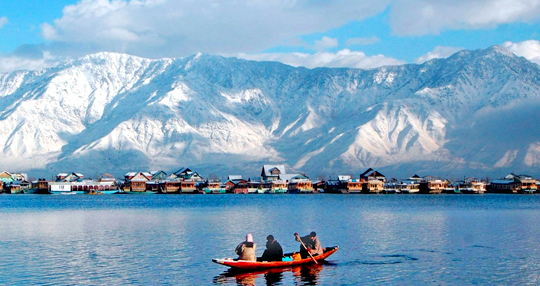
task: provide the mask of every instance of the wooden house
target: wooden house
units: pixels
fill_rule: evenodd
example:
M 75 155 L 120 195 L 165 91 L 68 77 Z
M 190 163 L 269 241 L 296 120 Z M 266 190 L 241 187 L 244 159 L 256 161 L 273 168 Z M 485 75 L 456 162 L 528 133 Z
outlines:
M 263 167 L 261 173 L 261 177 L 263 182 L 268 182 L 270 181 L 284 179 L 280 177 L 282 174 L 286 174 L 286 170 L 284 165 L 263 165 Z
M 339 175 L 338 178 L 338 183 L 337 190 L 331 192 L 333 192 L 347 194 L 361 193 L 362 191 L 362 183 L 361 181 L 357 179 L 353 179 L 352 176 L 348 175 Z
M 456 191 L 463 194 L 483 194 L 486 190 L 486 186 L 487 184 L 481 180 L 474 178 L 471 177 L 466 179 L 462 181 L 459 181 L 455 183 Z
M 168 178 L 168 176 L 166 172 L 162 171 L 152 171 L 150 172 L 152 175 L 152 179 L 156 181 L 162 181 Z
M 394 178 L 390 179 L 392 180 L 387 180 L 384 184 L 384 188 L 383 192 L 386 194 L 394 194 L 398 192 L 398 186 L 399 182 Z
M 364 172 L 365 173 L 360 174 L 360 180 L 365 181 L 372 181 L 377 180 L 383 182 L 383 183 L 386 182 L 386 177 L 382 174 L 380 172 L 376 171 L 371 168 L 370 168 Z
M 534 179 L 530 176 L 526 175 L 520 175 L 515 179 L 520 185 L 517 192 L 522 193 L 529 194 L 536 193 L 537 191 L 537 184 L 539 181 Z
M 314 191 L 311 180 L 305 175 L 301 174 L 283 174 L 279 177 L 287 182 L 288 182 L 288 193 L 297 193 L 302 194 L 309 193 L 313 193 Z
M 238 182 L 242 181 L 243 179 L 241 175 L 229 175 L 226 182 L 225 183 L 226 192 L 229 193 L 233 193 L 236 186 Z
M 147 172 L 130 172 L 125 174 L 125 180 L 124 191 L 127 192 L 145 192 L 146 190 L 146 183 L 151 180 L 152 180 L 152 176 L 151 173 Z
M 160 181 L 152 180 L 150 181 L 146 181 L 145 184 L 145 191 L 150 192 L 161 192 L 161 188 Z
M 420 182 L 419 191 L 420 189 L 419 193 L 426 194 L 439 194 L 443 192 L 448 189 L 449 184 L 449 180 L 444 180 L 431 176 L 426 176 L 423 181 Z
M 187 194 L 194 194 L 198 192 L 197 187 L 197 183 L 198 185 L 199 181 L 191 181 L 181 180 L 180 183 L 180 193 Z
M 202 181 L 204 180 L 202 176 L 198 175 L 200 174 L 188 168 L 183 168 L 173 173 L 173 174 L 181 180 L 188 181 Z
M 538 186 L 538 181 L 527 175 L 520 175 L 518 176 L 512 173 L 499 180 L 495 180 L 491 182 L 488 187 L 491 192 L 500 193 L 536 193 Z
M 83 174 L 79 173 L 71 172 L 73 173 L 60 173 L 56 175 L 56 177 L 55 181 L 58 182 L 71 182 L 80 181 L 84 179 L 85 178 Z
M 176 179 L 173 179 L 167 178 L 159 182 L 159 188 L 160 192 L 168 194 L 175 193 L 179 193 L 180 191 L 181 185 L 181 181 Z
M 383 192 L 384 190 L 384 182 L 376 179 L 373 180 L 361 181 L 362 189 L 362 193 L 369 194 L 378 194 Z
M 49 193 L 49 181 L 43 178 L 39 178 L 38 180 L 34 181 L 31 182 L 31 189 L 35 189 L 37 193 L 41 194 L 45 194 Z
M 396 184 L 396 192 L 402 194 L 415 194 L 419 193 L 420 182 L 416 180 L 403 180 Z
M 232 190 L 234 194 L 248 194 L 248 181 L 244 179 L 237 181 L 235 181 L 235 185 Z
M 17 194 L 24 193 L 24 191 L 25 191 L 21 185 L 21 181 L 14 181 L 6 185 L 5 189 L 5 193 L 12 194 Z
M 5 185 L 6 185 L 14 181 L 15 181 L 15 179 L 11 173 L 4 171 L 0 173 L 0 182 L 4 184 L 0 184 L 0 188 L 1 186 L 3 190 L 5 189 Z

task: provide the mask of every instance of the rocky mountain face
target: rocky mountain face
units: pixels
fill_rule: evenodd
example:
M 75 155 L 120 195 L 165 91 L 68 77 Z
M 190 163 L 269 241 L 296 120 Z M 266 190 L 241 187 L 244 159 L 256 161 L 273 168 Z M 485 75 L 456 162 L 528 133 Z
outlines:
M 420 65 L 391 66 L 368 70 L 341 68 L 295 68 L 275 62 L 257 62 L 199 54 L 188 58 L 151 60 L 122 54 L 104 53 L 91 55 L 40 71 L 21 71 L 0 75 L 0 169 L 49 177 L 59 172 L 77 171 L 92 177 L 107 171 L 121 177 L 126 171 L 159 170 L 171 171 L 188 166 L 205 176 L 216 174 L 221 178 L 233 173 L 257 178 L 264 163 L 286 164 L 291 170 L 303 172 L 314 179 L 322 175 L 357 174 L 371 167 L 390 177 L 404 178 L 414 174 L 461 178 L 465 176 L 500 177 L 509 172 L 537 174 L 540 160 L 540 67 L 495 45 L 485 50 L 461 51 L 446 59 L 433 60 Z

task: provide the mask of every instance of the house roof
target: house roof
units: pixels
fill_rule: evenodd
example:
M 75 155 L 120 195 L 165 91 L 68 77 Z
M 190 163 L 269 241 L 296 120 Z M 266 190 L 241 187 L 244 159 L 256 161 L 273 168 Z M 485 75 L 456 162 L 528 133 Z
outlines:
M 192 170 L 188 168 L 183 167 L 179 169 L 175 172 L 172 173 L 174 174 L 179 175 L 181 174 L 194 172 Z
M 372 169 L 373 168 L 369 168 L 369 169 L 365 171 L 365 172 L 360 175 L 360 178 L 373 177 L 385 177 L 384 175 L 377 171 Z
M 493 184 L 512 184 L 516 182 L 513 180 L 494 180 L 490 182 Z
M 338 175 L 338 180 L 341 181 L 349 181 L 351 178 L 351 176 L 349 175 Z
M 283 174 L 279 176 L 282 178 L 280 179 L 287 181 L 292 182 L 290 181 L 297 180 L 306 180 L 310 179 L 306 176 L 301 174 Z
M 284 165 L 263 165 L 263 172 L 262 170 L 261 176 L 267 176 L 265 177 L 274 176 L 271 172 L 275 169 L 277 168 L 280 172 L 280 175 L 282 175 L 286 174 L 286 169 Z
M 362 177 L 366 176 L 366 174 L 374 170 L 372 168 L 368 168 L 366 171 L 361 174 L 360 173 L 360 177 Z

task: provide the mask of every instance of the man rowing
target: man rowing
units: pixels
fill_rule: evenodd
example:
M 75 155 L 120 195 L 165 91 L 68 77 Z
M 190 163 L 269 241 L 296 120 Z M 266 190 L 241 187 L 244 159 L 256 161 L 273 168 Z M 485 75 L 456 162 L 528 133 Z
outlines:
M 302 258 L 308 258 L 310 253 L 312 257 L 313 256 L 323 254 L 324 251 L 318 238 L 316 232 L 312 231 L 310 234 L 303 237 L 299 237 L 298 233 L 294 233 L 296 241 L 302 242 L 300 248 L 300 253 Z

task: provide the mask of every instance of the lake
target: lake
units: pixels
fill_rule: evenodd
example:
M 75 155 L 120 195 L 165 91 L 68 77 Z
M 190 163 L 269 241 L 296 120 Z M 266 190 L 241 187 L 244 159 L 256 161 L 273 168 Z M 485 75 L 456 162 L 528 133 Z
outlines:
M 297 195 L 12 195 L 2 194 L 0 201 L 0 280 L 3 285 L 288 285 L 486 285 L 539 285 L 540 279 L 540 196 L 492 194 L 476 195 L 350 195 L 328 194 Z M 245 239 L 246 233 L 252 233 L 258 246 L 257 255 L 263 254 L 266 235 L 273 234 L 287 253 L 300 249 L 292 234 L 296 232 L 305 235 L 315 230 L 324 247 L 337 245 L 341 248 L 323 265 L 279 270 L 266 273 L 230 273 L 226 267 L 211 262 L 212 258 L 235 257 L 234 248 Z

